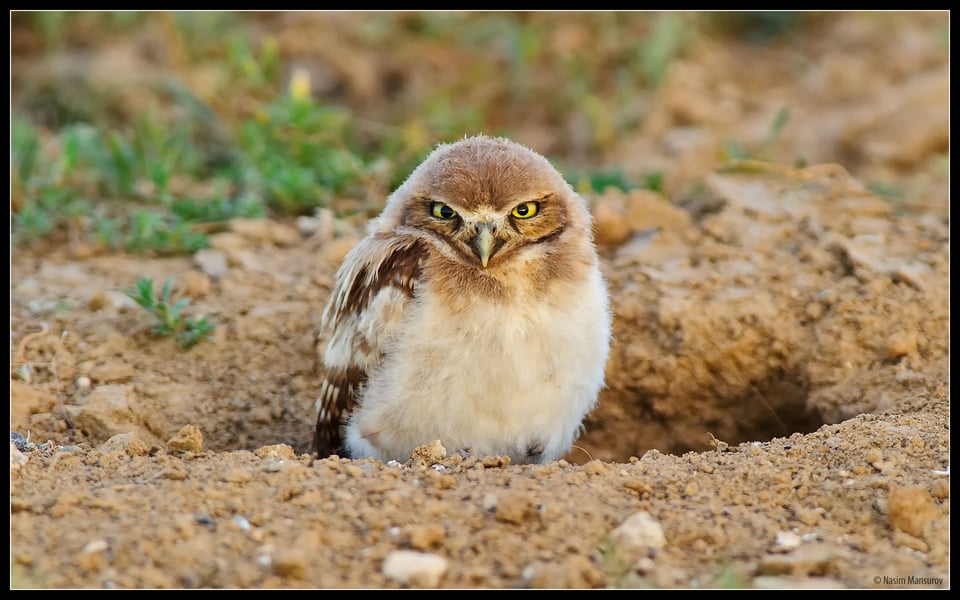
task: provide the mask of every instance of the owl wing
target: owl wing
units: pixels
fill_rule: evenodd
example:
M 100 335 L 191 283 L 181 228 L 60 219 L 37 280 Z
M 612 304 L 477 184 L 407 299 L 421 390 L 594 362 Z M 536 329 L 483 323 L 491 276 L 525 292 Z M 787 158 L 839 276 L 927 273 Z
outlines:
M 342 429 L 346 418 L 351 412 L 369 373 L 382 363 L 384 347 L 395 335 L 421 274 L 425 246 L 416 237 L 391 234 L 376 234 L 363 239 L 345 258 L 337 273 L 335 284 L 324 310 L 321 321 L 321 336 L 329 336 L 323 360 L 326 373 L 317 402 L 318 411 L 313 450 L 321 457 L 342 452 Z

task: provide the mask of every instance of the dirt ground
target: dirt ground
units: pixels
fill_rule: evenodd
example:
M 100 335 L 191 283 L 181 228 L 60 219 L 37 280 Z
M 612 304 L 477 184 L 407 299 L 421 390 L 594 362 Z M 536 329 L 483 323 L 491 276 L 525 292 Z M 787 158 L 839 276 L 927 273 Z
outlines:
M 315 330 L 337 266 L 362 233 L 362 224 L 336 221 L 328 214 L 294 220 L 232 221 L 196 256 L 164 258 L 98 253 L 76 245 L 40 245 L 16 251 L 11 260 L 11 433 L 11 507 L 11 587 L 75 588 L 678 587 L 949 587 L 949 390 L 948 61 L 932 33 L 947 22 L 944 13 L 889 18 L 835 18 L 798 44 L 758 46 L 704 38 L 674 65 L 653 99 L 641 133 L 611 142 L 608 162 L 634 173 L 662 169 L 668 193 L 612 190 L 588 197 L 615 311 L 614 340 L 604 393 L 567 460 L 540 466 L 515 466 L 498 457 L 447 457 L 435 447 L 404 464 L 308 456 L 320 376 Z M 218 324 L 214 338 L 183 352 L 170 340 L 150 337 L 148 315 L 122 293 L 144 274 L 160 282 L 173 275 L 193 314 L 209 314 Z M 789 101 L 792 115 L 771 153 L 788 165 L 801 155 L 813 166 L 793 168 L 746 162 L 718 172 L 718 151 L 725 139 L 762 141 L 778 108 Z M 894 178 L 906 192 L 896 199 L 877 196 L 863 182 Z M 566 145 L 531 130 L 516 137 L 543 152 Z

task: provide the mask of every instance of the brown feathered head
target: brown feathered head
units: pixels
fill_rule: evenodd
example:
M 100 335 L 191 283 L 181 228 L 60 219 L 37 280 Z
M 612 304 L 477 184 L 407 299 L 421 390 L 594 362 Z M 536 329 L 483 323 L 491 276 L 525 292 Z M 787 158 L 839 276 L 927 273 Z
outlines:
M 574 237 L 591 241 L 589 213 L 586 204 L 548 161 L 537 153 L 508 139 L 478 136 L 439 146 L 388 199 L 387 207 L 374 227 L 385 231 L 400 228 L 423 235 L 447 256 L 464 267 L 479 269 L 495 269 L 519 254 L 529 259 L 548 251 L 552 243 L 568 232 Z

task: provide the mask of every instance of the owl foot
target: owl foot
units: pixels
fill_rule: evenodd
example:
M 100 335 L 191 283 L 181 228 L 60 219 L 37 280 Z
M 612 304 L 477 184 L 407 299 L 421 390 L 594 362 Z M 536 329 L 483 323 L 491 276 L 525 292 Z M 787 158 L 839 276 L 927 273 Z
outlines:
M 536 442 L 527 449 L 526 454 L 527 458 L 533 460 L 538 460 L 543 453 L 545 448 L 543 442 Z

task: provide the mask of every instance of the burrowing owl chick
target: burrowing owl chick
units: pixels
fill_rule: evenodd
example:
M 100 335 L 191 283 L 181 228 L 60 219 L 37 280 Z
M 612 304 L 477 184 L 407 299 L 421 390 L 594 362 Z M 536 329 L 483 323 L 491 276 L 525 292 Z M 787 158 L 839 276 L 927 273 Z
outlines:
M 389 198 L 383 213 L 371 223 L 369 234 L 345 257 L 321 320 L 328 341 L 323 358 L 326 374 L 320 393 L 314 450 L 322 457 L 336 452 L 349 457 L 406 460 L 415 447 L 438 439 L 450 449 L 470 448 L 478 454 L 509 455 L 516 464 L 555 460 L 570 449 L 603 384 L 612 328 L 607 295 L 592 237 L 591 217 L 585 202 L 543 156 L 507 139 L 478 136 L 438 147 Z

